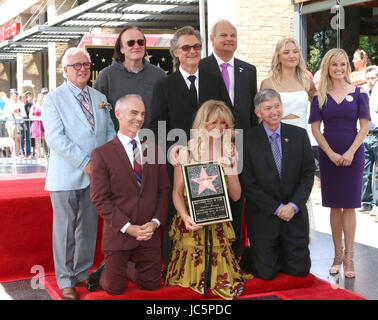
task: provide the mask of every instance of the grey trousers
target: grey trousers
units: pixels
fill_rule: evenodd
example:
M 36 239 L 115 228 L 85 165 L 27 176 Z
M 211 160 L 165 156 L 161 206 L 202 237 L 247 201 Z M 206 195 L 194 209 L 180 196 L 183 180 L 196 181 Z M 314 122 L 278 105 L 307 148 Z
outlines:
M 49 191 L 53 209 L 53 251 L 55 270 L 57 283 L 60 289 L 68 287 L 74 287 L 77 282 L 87 279 L 89 276 L 88 270 L 92 269 L 97 237 L 97 232 L 98 216 L 91 203 L 90 198 L 90 186 L 82 190 L 59 191 Z

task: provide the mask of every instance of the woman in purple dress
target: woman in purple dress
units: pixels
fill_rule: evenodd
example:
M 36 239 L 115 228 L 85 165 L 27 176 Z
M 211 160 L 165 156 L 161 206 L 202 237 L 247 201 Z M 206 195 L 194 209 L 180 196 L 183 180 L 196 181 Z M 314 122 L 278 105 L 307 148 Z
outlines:
M 364 151 L 362 143 L 369 130 L 369 107 L 367 94 L 361 89 L 351 85 L 350 74 L 351 70 L 347 54 L 344 50 L 335 48 L 328 51 L 321 62 L 321 75 L 317 94 L 312 101 L 309 122 L 312 128 L 312 132 L 319 145 L 319 160 L 321 184 L 322 205 L 330 208 L 330 221 L 335 252 L 334 262 L 330 270 L 330 274 L 336 274 L 340 272 L 341 264 L 343 264 L 345 277 L 350 278 L 355 277 L 353 258 L 356 223 L 355 209 L 361 206 L 362 179 L 364 164 Z M 322 120 L 324 124 L 324 134 L 319 130 Z M 341 241 L 344 233 L 345 252 Z M 356 127 L 358 119 L 360 124 L 360 131 Z

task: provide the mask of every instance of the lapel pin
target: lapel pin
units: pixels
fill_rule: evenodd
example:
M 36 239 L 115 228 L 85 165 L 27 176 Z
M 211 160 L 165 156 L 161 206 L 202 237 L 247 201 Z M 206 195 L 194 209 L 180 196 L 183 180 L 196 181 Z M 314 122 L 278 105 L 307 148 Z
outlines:
M 239 67 L 239 72 L 241 72 L 245 70 L 241 67 Z
M 290 139 L 286 138 L 283 140 L 287 143 L 290 141 L 288 140 Z

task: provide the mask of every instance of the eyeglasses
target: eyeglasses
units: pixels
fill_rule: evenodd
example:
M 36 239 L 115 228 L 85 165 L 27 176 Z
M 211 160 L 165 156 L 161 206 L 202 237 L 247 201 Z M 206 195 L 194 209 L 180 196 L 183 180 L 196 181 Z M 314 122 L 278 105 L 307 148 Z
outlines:
M 202 50 L 200 49 L 202 48 L 201 44 L 197 43 L 197 44 L 190 46 L 192 45 L 184 45 L 181 47 L 179 48 L 181 49 L 185 52 L 189 52 L 192 48 L 196 51 Z
M 91 65 L 91 62 L 86 62 L 82 63 L 78 63 L 67 65 L 67 67 L 72 67 L 76 70 L 79 71 L 84 65 L 84 69 L 90 69 Z
M 126 43 L 128 47 L 133 47 L 135 44 L 136 43 L 140 46 L 144 46 L 145 44 L 145 40 L 143 39 L 140 39 L 136 40 L 128 40 Z

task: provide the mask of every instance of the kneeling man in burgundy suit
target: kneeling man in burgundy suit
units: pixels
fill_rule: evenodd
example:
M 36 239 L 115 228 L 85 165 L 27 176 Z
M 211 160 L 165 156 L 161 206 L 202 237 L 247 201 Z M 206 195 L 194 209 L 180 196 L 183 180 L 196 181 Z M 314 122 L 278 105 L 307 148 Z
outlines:
M 161 240 L 159 227 L 165 223 L 168 207 L 170 192 L 170 184 L 165 164 L 158 164 L 158 156 L 159 150 L 156 144 L 146 141 L 141 141 L 138 134 L 143 124 L 145 116 L 145 108 L 142 98 L 137 95 L 126 95 L 118 100 L 115 107 L 115 114 L 119 122 L 119 130 L 117 136 L 106 144 L 94 150 L 91 157 L 92 172 L 90 193 L 92 202 L 96 210 L 104 221 L 103 230 L 102 247 L 105 257 L 105 266 L 100 278 L 100 285 L 108 294 L 115 295 L 122 294 L 126 288 L 126 280 L 130 280 L 136 283 L 141 290 L 156 290 L 160 288 L 161 282 Z M 135 258 L 135 263 L 130 261 L 132 254 Z

